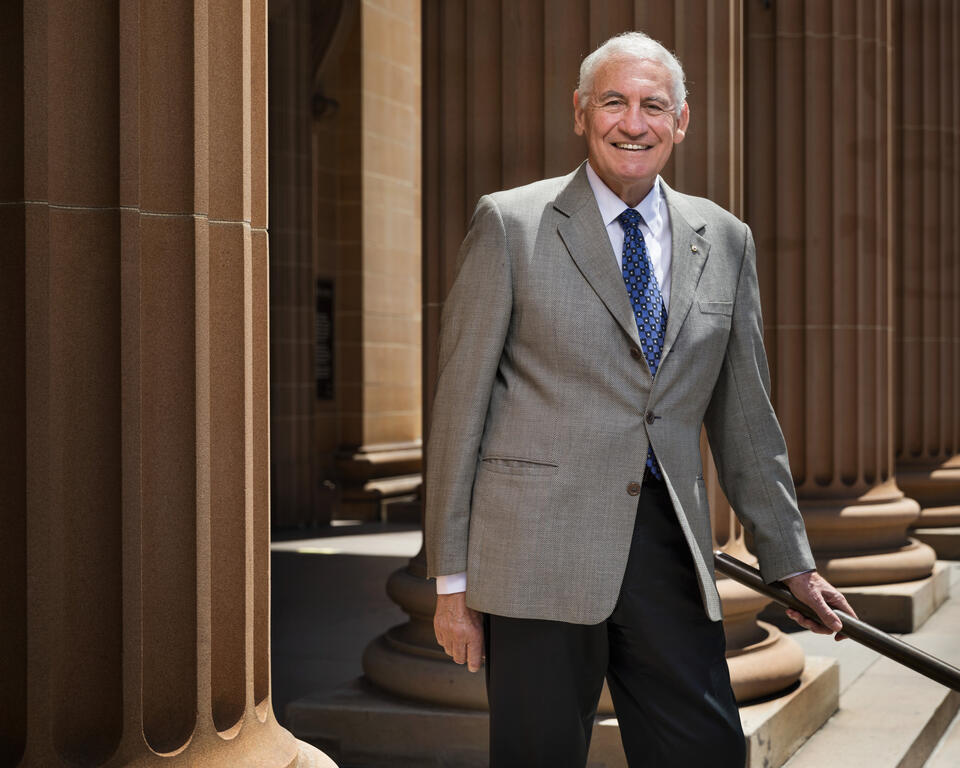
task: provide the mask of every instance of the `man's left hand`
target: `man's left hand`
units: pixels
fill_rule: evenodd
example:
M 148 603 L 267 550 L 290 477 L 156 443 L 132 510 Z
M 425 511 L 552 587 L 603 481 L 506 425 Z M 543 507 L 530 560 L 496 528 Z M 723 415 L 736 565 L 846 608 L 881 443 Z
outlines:
M 794 596 L 814 610 L 819 618 L 819 622 L 807 618 L 795 610 L 787 609 L 786 615 L 801 626 L 816 633 L 824 634 L 839 633 L 842 628 L 842 621 L 832 609 L 836 608 L 856 618 L 856 615 L 840 591 L 835 588 L 816 571 L 798 574 L 783 580 Z M 837 634 L 836 639 L 840 640 L 846 637 L 841 634 Z

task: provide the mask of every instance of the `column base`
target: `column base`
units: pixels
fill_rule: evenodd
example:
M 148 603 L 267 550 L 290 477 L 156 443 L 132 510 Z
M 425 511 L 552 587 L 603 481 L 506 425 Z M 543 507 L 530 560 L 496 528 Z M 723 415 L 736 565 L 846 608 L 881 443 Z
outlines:
M 797 643 L 774 626 L 764 622 L 757 622 L 758 627 L 765 635 L 763 639 L 742 649 L 727 652 L 727 659 L 733 690 L 738 704 L 783 692 L 800 679 L 805 668 L 804 652 Z
M 484 674 L 470 673 L 466 666 L 454 664 L 438 646 L 436 653 L 398 640 L 397 634 L 409 625 L 401 625 L 374 639 L 364 651 L 362 664 L 365 674 L 372 684 L 385 692 L 403 699 L 410 699 L 430 705 L 445 706 L 486 711 L 487 703 Z
M 856 553 L 814 550 L 816 565 L 821 574 L 833 585 L 842 588 L 890 584 L 926 578 L 931 574 L 937 555 L 930 546 L 909 537 L 903 546 Z
M 336 514 L 339 519 L 366 520 L 387 520 L 391 503 L 414 500 L 422 483 L 422 446 L 420 440 L 406 443 L 371 445 L 342 451 L 337 455 L 336 466 L 340 491 Z
M 933 567 L 931 575 L 923 579 L 899 583 L 868 586 L 843 587 L 843 594 L 861 619 L 886 632 L 910 633 L 920 628 L 926 621 L 950 595 L 950 564 L 938 562 Z
M 954 527 L 942 527 L 918 528 L 911 532 L 917 539 L 930 546 L 936 551 L 938 559 L 945 560 L 960 560 L 960 526 Z
M 296 761 L 291 768 L 337 768 L 337 764 L 330 758 L 314 746 L 305 742 L 297 740 L 298 754 Z
M 721 577 L 717 582 L 724 613 L 723 625 L 726 638 L 726 655 L 733 689 L 737 702 L 742 702 L 779 693 L 798 681 L 804 669 L 804 653 L 797 643 L 774 626 L 757 620 L 758 613 L 769 603 L 770 599 L 726 577 Z M 755 563 L 757 559 L 744 550 L 735 554 Z
M 892 478 L 855 498 L 806 496 L 799 501 L 818 570 L 834 585 L 840 587 L 895 583 L 928 577 L 937 557 L 930 547 L 907 537 L 907 530 L 919 518 L 920 506 L 915 500 L 906 497 Z
M 897 481 L 902 490 L 921 505 L 921 515 L 914 525 L 919 528 L 960 526 L 960 456 L 955 456 L 947 461 L 933 467 L 898 466 Z
M 399 697 L 441 706 L 485 710 L 487 705 L 484 675 L 470 673 L 464 665 L 455 665 L 436 643 L 432 625 L 435 596 L 432 582 L 417 575 L 409 567 L 395 571 L 387 582 L 388 595 L 412 618 L 409 622 L 394 627 L 372 641 L 364 651 L 362 663 L 366 678 L 381 690 Z M 769 599 L 729 579 L 722 579 L 719 583 L 725 613 L 724 628 L 727 638 L 727 657 L 735 698 L 740 702 L 783 691 L 798 680 L 804 668 L 804 655 L 801 648 L 788 636 L 772 625 L 756 621 L 757 614 Z M 615 710 L 605 682 L 598 707 L 598 713 L 609 715 Z

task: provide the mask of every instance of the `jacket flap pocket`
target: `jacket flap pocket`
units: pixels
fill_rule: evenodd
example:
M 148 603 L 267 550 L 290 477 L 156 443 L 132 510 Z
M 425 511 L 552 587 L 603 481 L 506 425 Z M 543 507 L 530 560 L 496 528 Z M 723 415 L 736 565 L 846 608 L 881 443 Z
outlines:
M 541 475 L 554 474 L 559 469 L 557 464 L 546 460 L 522 458 L 513 456 L 493 455 L 481 457 L 481 466 L 488 470 L 508 474 L 520 474 Z

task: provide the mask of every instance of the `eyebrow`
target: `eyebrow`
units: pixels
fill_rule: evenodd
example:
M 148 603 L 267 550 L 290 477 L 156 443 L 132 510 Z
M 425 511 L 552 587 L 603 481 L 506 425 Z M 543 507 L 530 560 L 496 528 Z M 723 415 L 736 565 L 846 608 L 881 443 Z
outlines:
M 619 98 L 628 101 L 627 97 L 619 91 L 609 90 L 600 94 L 596 97 L 597 101 L 604 101 L 610 98 Z M 654 95 L 643 98 L 642 103 L 653 102 L 667 106 L 671 103 L 665 98 L 658 95 Z

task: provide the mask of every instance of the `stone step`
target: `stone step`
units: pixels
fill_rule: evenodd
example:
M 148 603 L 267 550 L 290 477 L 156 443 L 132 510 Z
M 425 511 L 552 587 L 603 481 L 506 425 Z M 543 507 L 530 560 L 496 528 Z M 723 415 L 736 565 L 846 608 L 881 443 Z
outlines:
M 960 693 L 951 690 L 848 640 L 837 645 L 831 638 L 804 632 L 793 635 L 809 655 L 826 656 L 835 655 L 840 664 L 840 704 L 837 713 L 799 749 L 786 764 L 787 768 L 820 768 L 827 765 L 841 765 L 845 768 L 920 768 L 928 761 L 960 710 Z M 960 666 L 960 569 L 954 564 L 950 566 L 951 595 L 918 631 L 902 636 L 904 640 L 956 666 Z M 953 744 L 946 738 L 939 748 L 947 751 Z M 960 762 L 948 760 L 942 766 L 959 766 Z
M 911 533 L 914 537 L 934 548 L 939 558 L 943 560 L 960 560 L 960 527 L 931 527 L 914 529 Z
M 960 714 L 953 721 L 945 734 L 926 763 L 924 768 L 957 768 L 960 764 Z

